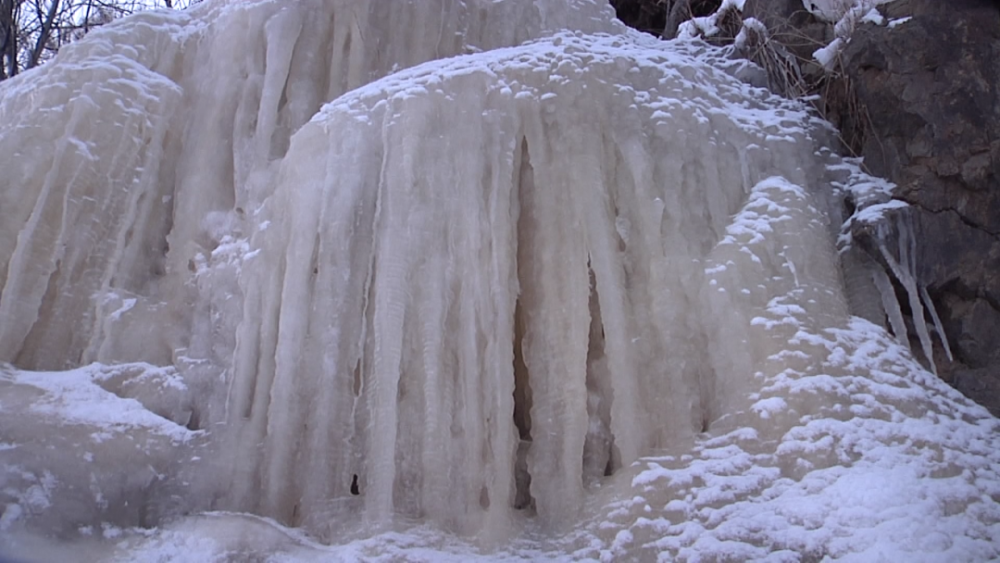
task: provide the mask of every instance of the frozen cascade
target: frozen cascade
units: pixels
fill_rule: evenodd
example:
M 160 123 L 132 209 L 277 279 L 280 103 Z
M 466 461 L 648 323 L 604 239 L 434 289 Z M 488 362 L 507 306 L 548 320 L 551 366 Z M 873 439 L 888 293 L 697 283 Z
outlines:
M 271 2 L 214 2 L 187 12 L 147 13 L 110 25 L 63 52 L 59 63 L 27 80 L 4 83 L 0 120 L 4 124 L 3 149 L 15 157 L 2 180 L 4 223 L 0 232 L 0 273 L 6 280 L 0 308 L 0 358 L 27 367 L 59 369 L 80 363 L 136 359 L 172 364 L 178 350 L 188 348 L 192 308 L 213 307 L 185 289 L 200 254 L 210 258 L 226 234 L 238 236 L 247 223 L 243 210 L 255 210 L 274 187 L 271 177 L 294 132 L 310 119 L 323 103 L 385 74 L 432 59 L 512 45 L 566 26 L 587 31 L 615 31 L 605 11 L 589 3 L 436 1 L 395 3 L 313 0 L 287 5 Z M 115 320 L 126 326 L 109 327 L 108 314 L 133 295 L 141 299 L 129 314 Z M 150 320 L 173 316 L 176 333 L 161 330 Z M 43 154 L 24 155 L 25 147 L 52 147 Z M 95 223 L 81 235 L 74 227 L 91 221 Z M 101 158 L 101 150 L 113 152 L 114 158 Z M 66 245 L 69 236 L 82 240 Z M 57 316 L 71 322 L 51 322 Z
M 44 67 L 0 84 L 0 359 L 0 375 L 0 507 L 0 549 L 18 549 L 17 531 L 72 540 L 95 532 L 114 542 L 88 544 L 106 558 L 160 560 L 180 543 L 205 554 L 283 553 L 323 560 L 335 544 L 361 537 L 347 560 L 393 553 L 419 523 L 477 539 L 480 548 L 515 546 L 584 558 L 762 558 L 772 552 L 837 557 L 874 546 L 840 542 L 855 529 L 831 516 L 828 535 L 819 538 L 802 491 L 824 491 L 817 502 L 838 503 L 837 478 L 909 484 L 941 511 L 884 510 L 885 498 L 869 507 L 871 522 L 948 540 L 917 547 L 950 558 L 1000 556 L 987 539 L 1000 533 L 997 422 L 926 372 L 882 328 L 851 315 L 889 320 L 897 336 L 906 330 L 888 277 L 844 276 L 836 247 L 844 192 L 862 189 L 858 166 L 829 154 L 830 129 L 805 108 L 740 81 L 747 67 L 721 50 L 696 41 L 664 43 L 624 30 L 603 2 L 586 0 L 208 1 L 188 11 L 145 13 L 98 29 Z M 939 334 L 940 321 L 915 277 L 911 233 L 902 225 L 879 239 L 893 275 L 907 290 L 916 321 L 924 303 Z M 445 550 L 459 540 L 427 534 L 431 548 Z M 908 537 L 883 533 L 895 550 L 911 546 Z M 925 322 L 916 328 L 928 359 L 931 339 Z
M 705 291 L 701 269 L 745 197 L 740 150 L 757 177 L 779 172 L 797 185 L 806 184 L 810 117 L 796 108 L 783 122 L 785 138 L 771 141 L 755 122 L 770 117 L 748 106 L 735 116 L 731 110 L 750 90 L 718 70 L 693 68 L 693 53 L 632 51 L 617 38 L 561 35 L 532 45 L 405 70 L 333 101 L 294 137 L 265 213 L 270 226 L 251 240 L 262 252 L 243 268 L 247 312 L 270 311 L 261 322 L 240 325 L 230 409 L 240 464 L 231 502 L 288 521 L 329 513 L 328 499 L 347 499 L 353 474 L 360 475 L 364 513 L 378 523 L 394 513 L 434 519 L 454 528 L 491 529 L 507 521 L 516 490 L 511 483 L 519 430 L 511 418 L 516 366 L 522 361 L 531 398 L 527 470 L 539 519 L 552 525 L 570 520 L 583 503 L 584 467 L 629 465 L 645 452 L 686 444 L 717 414 L 744 406 L 747 382 L 726 377 L 754 356 L 736 324 L 720 320 L 741 313 Z M 773 276 L 838 285 L 835 257 L 818 251 L 765 256 Z M 814 211 L 825 217 L 825 196 L 809 195 Z M 712 384 L 717 391 L 703 406 L 701 385 Z

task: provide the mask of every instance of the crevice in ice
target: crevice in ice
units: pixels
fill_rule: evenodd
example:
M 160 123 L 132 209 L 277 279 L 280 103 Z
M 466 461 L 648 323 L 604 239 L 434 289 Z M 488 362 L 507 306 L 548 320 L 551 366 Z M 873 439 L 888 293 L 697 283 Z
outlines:
M 359 358 L 356 363 L 353 372 L 353 392 L 355 397 L 359 397 L 361 393 L 362 387 L 361 363 L 361 359 Z
M 483 485 L 480 490 L 479 503 L 480 507 L 484 510 L 488 510 L 490 506 L 490 502 L 489 491 L 487 487 Z
M 525 324 L 524 313 L 519 299 L 515 307 L 515 328 L 513 341 L 514 357 L 514 410 L 513 414 L 514 422 L 521 440 L 531 441 L 531 413 L 532 399 L 528 369 L 524 361 L 522 343 L 524 336 Z
M 530 492 L 531 480 L 531 476 L 528 470 L 527 457 L 531 442 L 522 439 L 518 444 L 516 452 L 515 473 L 515 495 L 513 507 L 516 510 L 526 510 L 530 514 L 534 514 L 536 510 L 536 503 Z
M 590 282 L 589 306 L 591 320 L 587 356 L 587 372 L 586 377 L 588 425 L 583 454 L 583 477 L 585 485 L 592 485 L 602 477 L 611 475 L 618 467 L 620 461 L 614 459 L 613 450 L 614 437 L 611 431 L 611 405 L 613 398 L 611 376 L 605 349 L 605 329 L 601 314 L 600 299 L 598 294 L 596 276 L 592 268 L 588 266 Z
M 519 297 L 515 303 L 513 343 L 514 403 L 513 416 L 519 439 L 514 467 L 514 476 L 515 490 L 513 507 L 518 510 L 533 510 L 535 503 L 530 491 L 531 477 L 528 468 L 527 457 L 532 444 L 531 424 L 532 394 L 530 374 L 524 356 L 524 343 L 526 335 L 527 322 L 526 313 L 522 305 L 522 301 Z M 514 171 L 515 193 L 520 205 L 526 200 L 522 191 L 533 184 L 533 172 L 526 139 L 522 139 Z M 518 214 L 517 231 L 517 270 L 519 294 L 527 282 L 523 268 L 528 262 L 527 252 L 530 247 L 528 220 L 528 213 L 522 208 Z
M 62 277 L 64 275 L 62 260 L 56 259 L 45 290 L 35 315 L 37 321 L 33 324 L 25 339 L 25 344 L 14 360 L 14 365 L 29 365 L 33 358 L 57 357 L 54 351 L 45 349 L 45 344 L 42 344 L 43 349 L 39 350 L 32 344 L 36 343 L 46 343 L 44 335 L 58 325 L 62 327 L 62 323 L 54 322 L 57 313 L 53 310 Z M 79 358 L 73 358 L 73 361 L 79 361 Z
M 190 412 L 190 416 L 185 426 L 189 430 L 196 431 L 201 429 L 201 416 L 200 409 L 196 408 L 192 406 Z

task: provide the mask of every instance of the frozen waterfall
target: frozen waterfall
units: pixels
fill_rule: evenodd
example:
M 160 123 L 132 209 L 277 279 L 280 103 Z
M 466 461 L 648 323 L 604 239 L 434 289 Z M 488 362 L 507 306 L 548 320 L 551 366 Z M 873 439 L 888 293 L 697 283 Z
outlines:
M 711 554 L 818 550 L 834 558 L 855 549 L 836 540 L 840 522 L 818 540 L 788 499 L 808 488 L 827 504 L 851 478 L 913 483 L 925 498 L 966 504 L 928 516 L 879 512 L 873 523 L 904 521 L 916 533 L 945 523 L 944 556 L 998 554 L 988 538 L 1000 531 L 997 423 L 912 360 L 888 274 L 904 285 L 914 312 L 930 301 L 912 279 L 911 231 L 899 231 L 897 248 L 880 248 L 891 272 L 844 241 L 844 221 L 878 221 L 892 190 L 829 151 L 833 132 L 804 106 L 748 84 L 756 69 L 701 41 L 660 42 L 624 29 L 604 2 L 586 0 L 208 1 L 187 11 L 144 13 L 97 29 L 44 67 L 0 84 L 0 359 L 0 526 L 0 551 L 87 542 L 100 558 L 153 557 L 196 539 L 221 553 L 322 554 L 353 539 L 367 555 L 392 552 L 393 534 L 429 526 L 488 551 L 506 546 L 593 559 Z M 773 511 L 768 521 L 742 528 L 726 513 L 751 521 L 753 503 Z M 929 361 L 933 341 L 921 315 L 916 334 Z M 883 461 L 910 468 L 901 482 Z M 848 218 L 843 199 L 859 204 Z

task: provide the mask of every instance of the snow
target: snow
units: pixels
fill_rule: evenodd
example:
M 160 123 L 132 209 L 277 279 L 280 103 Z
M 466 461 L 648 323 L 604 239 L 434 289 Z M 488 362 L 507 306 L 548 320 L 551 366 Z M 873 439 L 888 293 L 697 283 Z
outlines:
M 882 329 L 856 318 L 843 328 L 822 330 L 809 334 L 828 354 L 806 374 L 790 368 L 765 375 L 756 407 L 749 414 L 785 428 L 776 444 L 741 429 L 706 440 L 694 448 L 695 459 L 686 461 L 675 456 L 648 459 L 633 467 L 632 489 L 639 495 L 628 502 L 650 504 L 662 517 L 650 519 L 631 510 L 607 515 L 609 521 L 631 530 L 635 537 L 627 553 L 661 552 L 669 559 L 710 559 L 738 554 L 744 560 L 795 560 L 802 556 L 840 560 L 984 561 L 996 557 L 997 503 L 982 491 L 997 491 L 995 419 L 918 366 Z M 774 412 L 793 410 L 787 420 L 774 419 Z M 816 465 L 825 456 L 827 468 Z
M 833 25 L 833 40 L 814 51 L 813 57 L 828 72 L 833 71 L 838 62 L 838 56 L 849 42 L 856 27 L 862 24 L 887 25 L 888 30 L 910 20 L 910 17 L 900 18 L 887 22 L 876 7 L 894 0 L 801 0 L 805 9 L 819 19 Z M 702 37 L 711 37 L 720 33 L 720 18 L 730 10 L 742 12 L 745 2 L 727 0 L 722 2 L 716 11 L 706 16 L 694 17 L 680 24 L 678 28 L 677 38 L 681 40 L 690 40 Z M 736 49 L 744 49 L 750 32 L 765 38 L 768 34 L 766 25 L 755 18 L 747 18 L 742 21 L 742 26 L 734 39 L 733 44 Z
M 898 26 L 906 23 L 913 19 L 911 17 L 902 17 L 904 18 L 899 18 L 891 20 L 887 24 L 890 29 L 894 28 Z
M 871 8 L 861 19 L 861 23 L 871 23 L 875 25 L 882 25 L 884 22 L 884 17 L 879 13 L 877 9 Z
M 890 200 L 884 203 L 874 204 L 863 208 L 851 218 L 853 221 L 875 225 L 887 218 L 887 213 L 909 207 L 905 202 L 898 200 Z
M 817 50 L 813 53 L 813 57 L 821 64 L 823 68 L 829 71 L 833 69 L 837 62 L 837 56 L 843 48 L 844 40 L 838 37 L 825 46 Z
M 43 395 L 32 400 L 29 410 L 68 424 L 93 426 L 99 433 L 127 433 L 136 428 L 141 428 L 164 435 L 176 440 L 185 441 L 192 433 L 152 413 L 136 400 L 117 396 L 102 388 L 98 382 L 111 376 L 100 371 L 105 366 L 93 365 L 81 369 L 59 372 L 32 372 L 16 371 L 4 374 L 8 384 L 33 387 L 43 391 Z
M 681 23 L 678 29 L 677 37 L 683 39 L 690 39 L 701 36 L 713 36 L 719 32 L 718 23 L 718 18 L 723 14 L 730 10 L 743 11 L 746 0 L 723 0 L 715 12 L 707 16 L 699 17 L 695 17 Z
M 857 26 L 863 24 L 870 24 L 878 26 L 886 25 L 887 29 L 891 29 L 910 20 L 910 17 L 896 19 L 886 22 L 885 18 L 878 12 L 878 6 L 895 0 L 802 0 L 804 7 L 819 19 L 833 24 L 835 37 L 831 42 L 815 51 L 813 57 L 829 72 L 835 67 L 837 55 L 843 50 Z
M 208 1 L 182 13 L 146 13 L 101 28 L 40 69 L 0 84 L 0 155 L 5 173 L 0 183 L 0 360 L 14 362 L 0 371 L 0 544 L 4 556 L 125 561 L 763 560 L 989 560 L 1000 556 L 1000 422 L 940 381 L 915 361 L 886 271 L 862 260 L 849 235 L 854 224 L 873 228 L 915 311 L 931 300 L 913 281 L 912 240 L 890 183 L 864 174 L 860 162 L 832 154 L 832 130 L 799 101 L 785 100 L 741 81 L 744 64 L 697 40 L 662 42 L 623 29 L 601 2 L 438 1 L 387 5 L 352 1 L 284 3 Z M 930 326 L 914 327 L 927 357 Z

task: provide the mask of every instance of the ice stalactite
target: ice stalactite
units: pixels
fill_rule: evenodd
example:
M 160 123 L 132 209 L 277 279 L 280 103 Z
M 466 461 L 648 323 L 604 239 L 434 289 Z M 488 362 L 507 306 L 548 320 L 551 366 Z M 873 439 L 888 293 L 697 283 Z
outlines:
M 891 280 L 884 270 L 880 268 L 874 268 L 871 272 L 872 278 L 882 298 L 882 305 L 888 320 L 888 325 L 899 343 L 904 346 L 909 347 L 908 333 L 901 307 L 895 293 Z
M 935 308 L 925 287 L 919 284 L 916 266 L 916 241 L 910 216 L 905 211 L 894 215 L 878 223 L 876 234 L 878 249 L 889 270 L 901 285 L 906 293 L 915 331 L 929 369 L 936 374 L 937 368 L 933 353 L 933 345 L 925 314 L 925 309 L 933 322 L 932 326 L 939 337 L 948 359 L 952 359 L 949 345 Z M 891 311 L 890 320 L 894 331 L 904 344 L 908 345 L 906 325 L 902 321 L 898 302 Z M 885 300 L 895 302 L 895 295 L 891 285 L 887 285 L 888 279 L 876 279 Z M 894 238 L 895 248 L 889 249 Z
M 946 356 L 949 361 L 954 361 L 950 345 L 944 330 L 943 325 L 925 285 L 919 285 L 920 296 L 932 320 L 934 328 L 942 344 Z
M 925 311 L 949 361 L 953 359 L 948 340 L 927 288 L 919 280 L 917 258 L 917 238 L 910 209 L 906 202 L 891 198 L 895 186 L 885 180 L 870 176 L 862 171 L 860 161 L 846 159 L 831 165 L 831 169 L 840 174 L 846 173 L 847 179 L 834 182 L 850 208 L 850 215 L 844 223 L 838 242 L 852 313 L 889 328 L 903 346 L 910 347 L 910 331 L 892 280 L 896 280 L 905 293 L 914 331 L 929 369 L 936 374 L 937 366 L 933 358 L 933 344 Z M 859 236 L 862 249 L 854 245 Z

